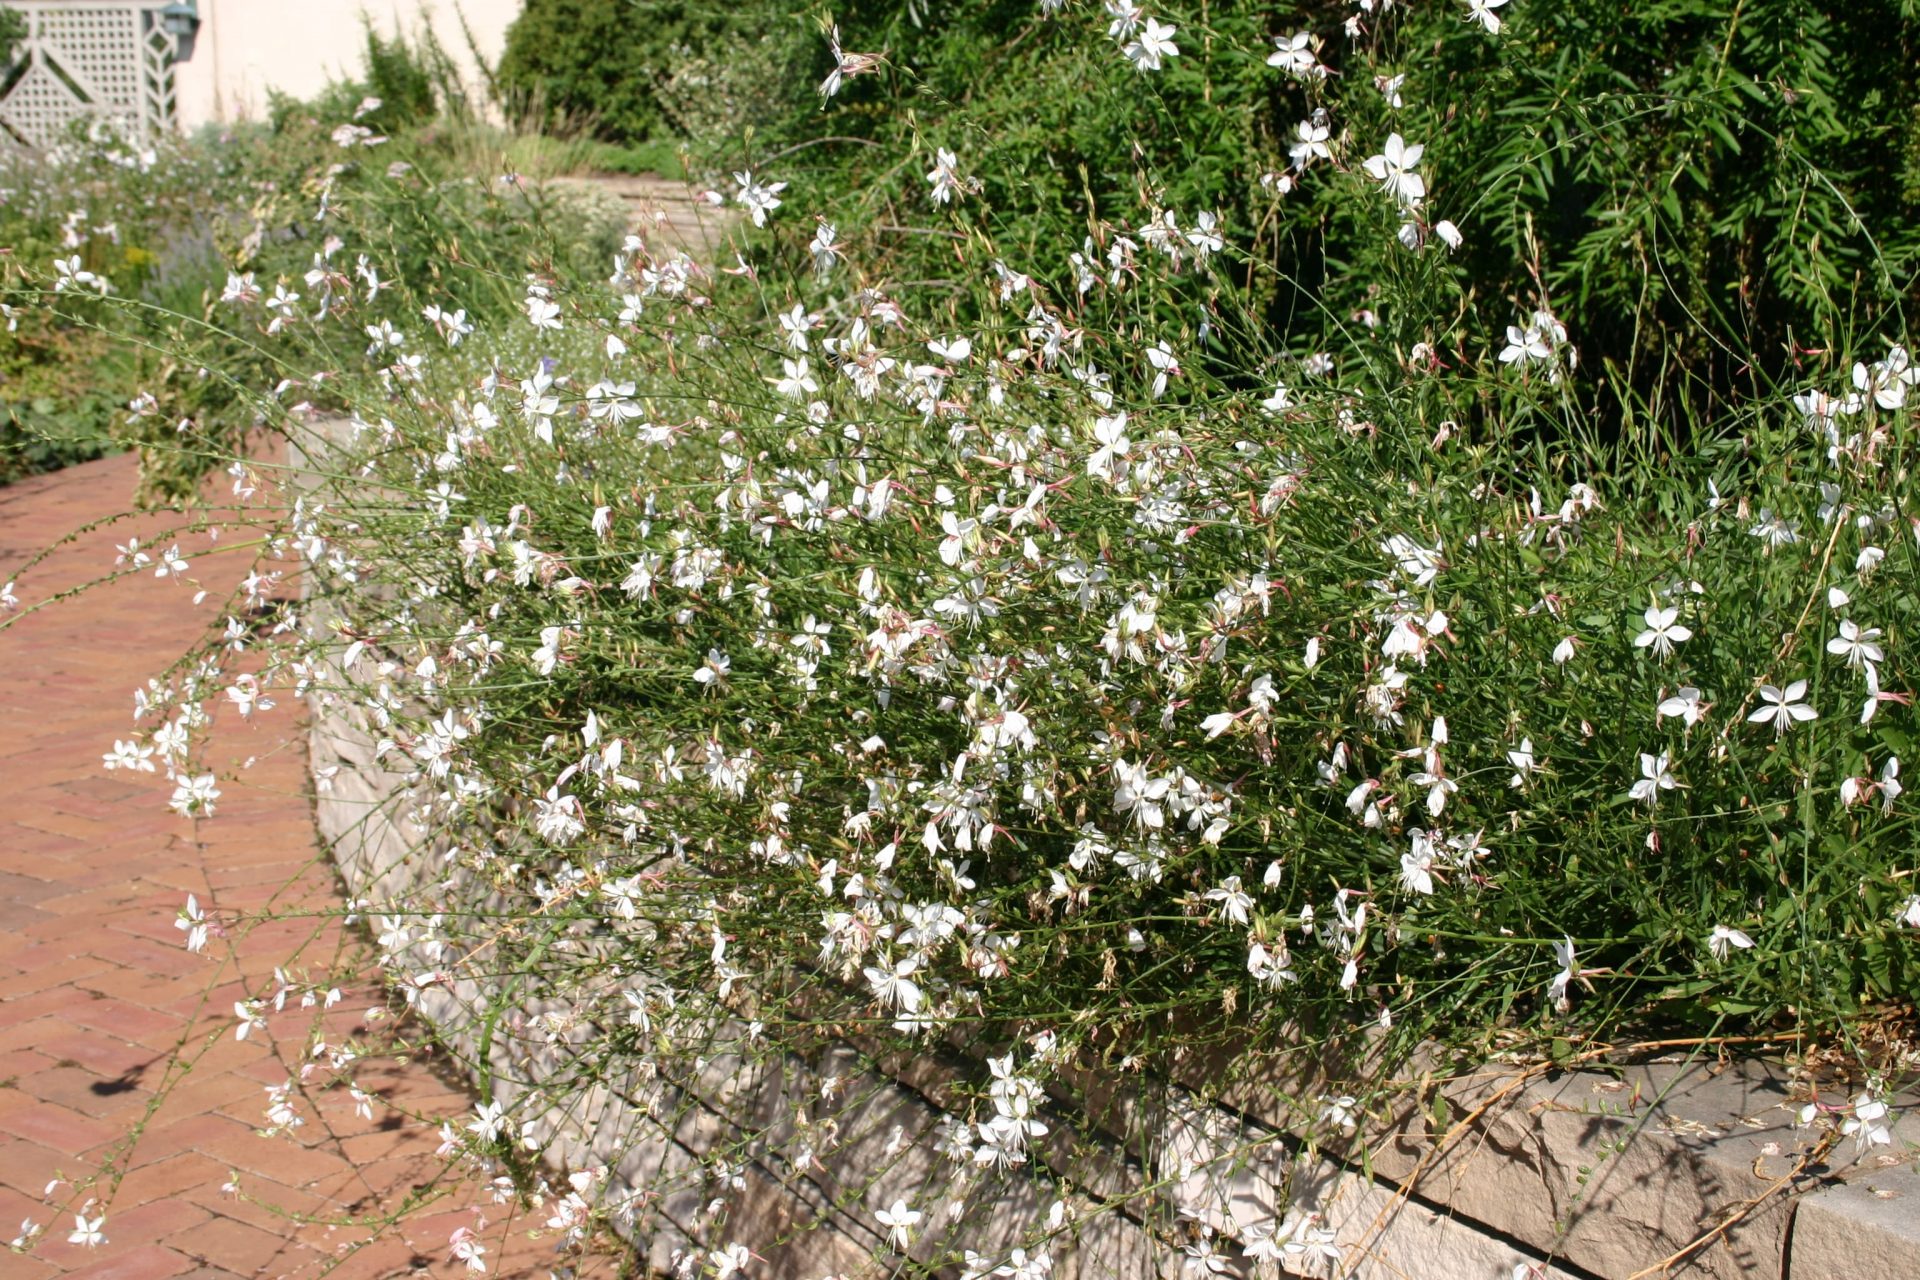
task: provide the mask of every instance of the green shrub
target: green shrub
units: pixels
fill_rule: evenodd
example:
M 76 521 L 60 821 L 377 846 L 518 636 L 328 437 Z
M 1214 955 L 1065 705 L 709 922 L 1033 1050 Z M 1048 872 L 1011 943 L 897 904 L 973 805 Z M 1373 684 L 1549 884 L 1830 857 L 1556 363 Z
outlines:
M 820 56 L 808 12 L 790 0 L 753 0 L 735 6 L 706 0 L 530 0 L 509 32 L 497 79 L 509 110 L 536 128 L 560 134 L 584 134 L 621 145 L 694 138 L 707 142 L 739 137 L 744 129 L 777 128 L 793 119 L 806 96 L 807 73 Z
M 672 68 L 675 48 L 691 44 L 703 48 L 720 43 L 735 27 L 724 6 L 673 0 L 529 0 L 509 31 L 498 74 L 501 90 L 511 109 L 544 127 L 583 129 L 614 143 L 637 143 L 659 136 L 669 125 L 659 94 Z
M 14 53 L 19 43 L 29 33 L 26 18 L 18 10 L 0 5 L 0 65 L 11 66 Z
M 284 132 L 294 121 L 323 119 L 334 125 L 350 120 L 381 133 L 394 134 L 440 119 L 472 119 L 471 89 L 461 81 L 459 69 L 440 44 L 431 27 L 384 38 L 369 20 L 363 19 L 365 42 L 360 76 L 335 82 L 308 101 L 270 89 L 268 119 L 275 132 Z
M 23 329 L 11 328 L 0 334 L 0 485 L 30 475 L 101 457 L 118 447 L 112 429 L 125 406 L 115 393 L 126 380 L 100 376 L 114 365 L 116 354 L 110 335 L 96 331 L 74 330 L 28 319 Z
M 1615 426 L 1670 414 L 1681 399 L 1705 420 L 1797 370 L 1814 334 L 1893 323 L 1912 299 L 1920 236 L 1920 92 L 1901 70 L 1920 43 L 1920 14 L 1899 0 L 1840 5 L 1794 0 L 1683 0 L 1626 10 L 1608 0 L 1510 6 L 1495 38 L 1449 4 L 1394 5 L 1342 32 L 1351 4 L 1219 4 L 1168 12 L 1184 34 L 1181 53 L 1147 83 L 1099 37 L 1108 16 L 1089 5 L 1046 16 L 1023 0 L 961 0 L 924 22 L 914 6 L 881 1 L 833 7 L 845 49 L 886 53 L 881 74 L 853 77 L 827 105 L 761 122 L 759 155 L 830 134 L 885 143 L 817 145 L 783 164 L 782 176 L 816 200 L 858 196 L 848 220 L 897 222 L 927 206 L 918 168 L 897 164 L 901 146 L 952 148 L 982 185 L 994 242 L 1010 247 L 1080 236 L 1088 220 L 1138 208 L 1144 191 L 1162 208 L 1212 208 L 1249 259 L 1245 274 L 1297 355 L 1325 346 L 1372 298 L 1397 249 L 1378 235 L 1379 215 L 1315 166 L 1282 195 L 1260 175 L 1286 175 L 1297 126 L 1319 108 L 1330 113 L 1332 154 L 1348 165 L 1392 129 L 1421 142 L 1454 179 L 1454 198 L 1429 214 L 1458 224 L 1466 241 L 1426 311 L 1460 310 L 1446 331 L 1416 335 L 1385 315 L 1400 343 L 1477 341 L 1501 331 L 1514 310 L 1546 304 L 1566 323 L 1589 363 L 1631 393 L 1592 405 Z M 1264 64 L 1274 36 L 1309 33 L 1328 77 L 1293 79 Z M 937 238 L 903 236 L 884 246 L 904 278 L 933 278 L 944 255 Z M 1403 106 L 1391 107 L 1375 81 L 1396 74 Z
M 836 1096 L 839 1067 L 951 1059 L 943 1130 L 898 1135 L 920 1158 L 854 1164 L 844 1201 L 1040 1205 L 1093 1177 L 1164 1241 L 1192 1241 L 1192 1204 L 1223 1214 L 1227 1194 L 1114 1176 L 1091 1140 L 1053 1147 L 1007 1128 L 1006 1089 L 1048 1090 L 1047 1123 L 1134 1137 L 1192 1112 L 1169 1078 L 1207 1099 L 1290 1054 L 1313 1053 L 1355 1113 L 1397 1106 L 1378 1075 L 1343 1073 L 1356 1044 L 1396 1061 L 1426 1036 L 1474 1053 L 1641 1036 L 1845 1045 L 1861 1073 L 1898 1066 L 1859 1034 L 1920 983 L 1920 922 L 1899 758 L 1912 751 L 1908 646 L 1919 625 L 1914 368 L 1877 344 L 1829 361 L 1688 450 L 1596 438 L 1576 397 L 1588 392 L 1548 317 L 1522 347 L 1390 360 L 1364 324 L 1310 371 L 1230 286 L 1247 263 L 1181 232 L 1080 293 L 1046 288 L 1038 269 L 1079 246 L 944 238 L 946 276 L 896 287 L 879 228 L 855 226 L 827 277 L 765 249 L 746 271 L 704 278 L 666 249 L 621 256 L 612 281 L 538 281 L 548 319 L 496 326 L 402 393 L 362 375 L 357 421 L 294 522 L 356 665 L 309 688 L 370 727 L 438 861 L 381 911 L 387 972 L 402 989 L 453 975 L 491 1028 L 492 1055 L 471 1063 L 517 1123 L 614 1081 L 648 1081 L 645 1133 L 670 1133 L 709 1106 L 732 1124 L 710 1158 L 812 1167 L 820 1133 L 866 1132 L 870 1093 Z M 927 1275 L 966 1256 L 1072 1245 L 1036 1208 L 1030 1219 L 957 1212 L 928 1223 L 898 1270 Z M 1339 1111 L 1310 1091 L 1273 1099 L 1312 1143 L 1344 1144 Z M 1808 1086 L 1871 1136 L 1882 1085 L 1841 1078 Z M 1374 221 L 1391 238 L 1393 202 L 1358 171 L 1325 178 Z M 647 1185 L 637 1230 L 668 1230 L 651 1206 L 709 1176 L 700 1167 Z M 1374 305 L 1416 308 L 1425 280 L 1386 275 Z M 339 645 L 327 634 L 285 663 L 325 672 Z M 1291 1158 L 1270 1139 L 1251 1139 L 1234 1165 Z M 1142 215 L 1085 229 L 1113 245 Z M 536 997 L 547 1021 L 524 1027 L 508 1011 Z M 714 1100 L 713 1071 L 754 1086 Z M 1126 1115 L 1101 1107 L 1125 1077 Z

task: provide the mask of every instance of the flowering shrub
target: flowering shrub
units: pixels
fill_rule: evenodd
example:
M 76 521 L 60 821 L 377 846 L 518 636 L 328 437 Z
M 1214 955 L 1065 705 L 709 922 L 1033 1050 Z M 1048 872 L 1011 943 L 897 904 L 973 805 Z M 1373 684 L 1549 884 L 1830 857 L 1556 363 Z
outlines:
M 1379 90 L 1375 116 L 1301 125 L 1287 182 L 1350 209 L 1380 274 L 1338 285 L 1371 304 L 1305 351 L 1269 326 L 1252 233 L 1215 207 L 1172 202 L 1150 169 L 1131 205 L 1104 199 L 1066 241 L 1022 238 L 1037 223 L 963 135 L 872 147 L 892 177 L 843 203 L 772 161 L 738 171 L 724 193 L 754 228 L 708 262 L 658 237 L 629 238 L 600 280 L 463 239 L 465 210 L 418 172 L 364 168 L 319 182 L 330 233 L 295 308 L 289 279 L 235 283 L 224 314 L 276 353 L 275 417 L 320 461 L 287 486 L 269 557 L 223 614 L 277 613 L 269 640 L 228 624 L 186 677 L 142 696 L 143 730 L 110 764 L 161 763 L 183 814 L 217 815 L 220 779 L 194 767 L 189 743 L 210 715 L 263 712 L 262 692 L 284 689 L 361 732 L 427 841 L 371 907 L 385 974 L 410 1004 L 471 1009 L 459 1046 L 484 1085 L 476 1119 L 449 1143 L 556 1209 L 554 1231 L 576 1237 L 601 1215 L 676 1246 L 685 1273 L 750 1273 L 753 1208 L 771 1178 L 861 1220 L 901 1270 L 1035 1277 L 1118 1222 L 1211 1270 L 1229 1248 L 1295 1266 L 1338 1250 L 1287 1180 L 1297 1142 L 1340 1147 L 1388 1086 L 1370 1072 L 1291 1099 L 1296 1133 L 1219 1136 L 1184 1118 L 1280 1047 L 1396 1060 L 1430 1034 L 1465 1049 L 1656 1028 L 1708 1040 L 1733 1034 L 1845 1043 L 1920 979 L 1919 918 L 1900 759 L 1911 754 L 1915 367 L 1897 342 L 1832 332 L 1794 380 L 1699 428 L 1595 434 L 1589 403 L 1622 393 L 1579 358 L 1583 334 L 1541 293 L 1477 331 L 1446 255 L 1474 237 L 1444 137 L 1391 124 L 1406 82 Z M 1214 41 L 1286 92 L 1320 82 L 1325 36 L 1227 44 L 1221 29 L 1113 4 L 1084 46 L 1152 94 Z M 1879 1076 L 1810 1111 L 1887 1142 Z M 594 1165 L 561 1192 L 523 1158 L 578 1131 Z M 1191 1170 L 1221 1161 L 1267 1179 L 1255 1220 Z M 1491 1 L 1430 9 L 1487 41 L 1526 19 Z M 830 28 L 831 94 L 888 65 Z M 903 227 L 938 248 L 944 275 L 901 277 Z M 292 389 L 342 406 L 342 426 L 318 430 Z M 1393 79 L 1359 40 L 1349 84 Z M 913 227 L 874 211 L 912 191 Z M 236 488 L 267 488 L 263 470 L 239 459 Z M 307 600 L 276 603 L 275 585 L 297 575 Z
M 111 451 L 129 399 L 142 389 L 159 389 L 151 354 L 103 330 L 102 292 L 115 291 L 167 312 L 192 311 L 218 254 L 205 240 L 226 216 L 234 185 L 220 163 L 208 155 L 173 146 L 137 148 L 104 127 L 76 135 L 44 156 L 15 156 L 0 177 L 0 233 L 14 256 L 0 282 L 0 398 L 7 405 L 0 436 L 0 480 L 49 469 Z M 38 295 L 49 262 L 65 285 L 57 311 L 43 306 Z M 124 331 L 124 313 L 111 326 Z
M 519 311 L 518 290 L 491 284 L 501 271 L 536 261 L 584 271 L 618 246 L 626 211 L 593 191 L 552 191 L 508 175 L 477 175 L 469 168 L 476 142 L 459 130 L 421 130 L 391 140 L 366 123 L 380 114 L 380 100 L 367 97 L 346 121 L 285 121 L 271 133 L 247 127 L 217 141 L 139 148 L 102 126 L 43 156 L 18 159 L 0 188 L 0 232 L 14 253 L 0 282 L 0 392 L 12 405 L 4 439 L 18 472 L 47 469 L 127 445 L 139 448 L 149 497 L 183 500 L 206 471 L 230 461 L 251 431 L 276 417 L 274 402 L 288 369 L 258 334 L 230 332 L 225 311 L 235 304 L 265 308 L 265 338 L 274 339 L 349 280 L 378 298 L 392 273 L 460 280 L 473 317 Z M 330 205 L 350 191 L 378 236 L 377 254 L 336 262 L 345 242 L 331 235 Z M 322 385 L 303 404 L 337 404 Z
M 829 102 L 759 126 L 768 152 L 826 135 L 883 142 L 812 146 L 783 161 L 782 178 L 860 197 L 869 217 L 884 225 L 923 226 L 900 155 L 910 144 L 963 155 L 1006 244 L 1077 246 L 1091 221 L 1127 221 L 1146 191 L 1164 208 L 1215 211 L 1244 256 L 1233 273 L 1297 357 L 1340 344 L 1356 313 L 1372 312 L 1392 343 L 1476 344 L 1543 299 L 1574 329 L 1599 379 L 1582 403 L 1612 431 L 1668 416 L 1684 400 L 1702 421 L 1801 373 L 1799 349 L 1883 322 L 1893 298 L 1912 300 L 1910 259 L 1919 241 L 1912 78 L 1902 75 L 1919 35 L 1910 9 L 1887 0 L 1851 5 L 1687 0 L 1626 10 L 1608 0 L 1494 4 L 1326 0 L 1290 5 L 1031 4 L 959 0 L 938 9 L 884 2 L 833 6 L 844 49 L 887 53 L 874 74 L 849 75 Z M 1357 184 L 1320 181 L 1331 165 L 1355 165 L 1393 132 L 1425 145 L 1447 188 L 1405 232 L 1422 241 L 1445 219 L 1465 236 L 1443 266 L 1415 273 L 1380 224 L 1390 215 Z M 903 279 L 944 279 L 945 246 L 937 236 L 892 233 L 881 242 Z M 1380 289 L 1407 299 L 1413 273 L 1445 279 L 1403 312 L 1380 306 Z

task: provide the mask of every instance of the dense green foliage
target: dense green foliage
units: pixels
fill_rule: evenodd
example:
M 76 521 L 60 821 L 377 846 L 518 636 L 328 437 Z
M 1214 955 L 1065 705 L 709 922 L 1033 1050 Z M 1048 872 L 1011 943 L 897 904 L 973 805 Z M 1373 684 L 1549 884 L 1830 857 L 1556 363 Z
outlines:
M 845 48 L 886 54 L 881 74 L 851 79 L 824 110 L 790 60 L 773 68 L 785 94 L 762 94 L 763 115 L 739 117 L 724 155 L 732 163 L 828 135 L 885 143 L 879 150 L 844 141 L 810 147 L 781 168 L 812 199 L 853 196 L 876 224 L 912 223 L 925 202 L 920 167 L 900 164 L 901 145 L 948 146 L 963 157 L 993 215 L 979 224 L 1004 250 L 1079 235 L 1090 219 L 1129 215 L 1147 192 L 1160 207 L 1216 209 L 1247 260 L 1246 277 L 1298 355 L 1325 346 L 1396 266 L 1376 207 L 1305 172 L 1286 195 L 1259 176 L 1287 174 L 1297 126 L 1325 108 L 1337 162 L 1393 129 L 1429 148 L 1452 193 L 1431 215 L 1456 222 L 1466 241 L 1432 310 L 1457 309 L 1442 328 L 1428 314 L 1383 315 L 1393 343 L 1473 344 L 1537 305 L 1566 321 L 1589 364 L 1628 392 L 1589 405 L 1618 424 L 1685 410 L 1709 418 L 1797 369 L 1814 334 L 1864 333 L 1897 320 L 1912 299 L 1920 235 L 1920 91 L 1909 73 L 1920 47 L 1920 14 L 1905 0 L 1844 4 L 1789 0 L 1675 0 L 1623 9 L 1611 0 L 1512 5 L 1496 40 L 1447 3 L 1394 6 L 1345 35 L 1351 4 L 1223 4 L 1168 12 L 1185 34 L 1181 55 L 1148 82 L 1092 38 L 1106 15 L 1080 8 L 1049 17 L 1022 0 L 962 0 L 929 17 L 910 5 L 862 2 L 833 8 Z M 1306 30 L 1330 76 L 1291 81 L 1263 63 L 1255 46 Z M 944 254 L 937 238 L 901 236 L 890 247 L 904 279 L 936 276 Z M 765 24 L 791 23 L 798 6 L 772 0 Z M 817 80 L 832 63 L 816 49 L 803 67 Z M 1377 81 L 1402 74 L 1393 108 Z
M 500 89 L 510 109 L 549 128 L 587 130 L 612 142 L 631 143 L 673 133 L 673 119 L 662 100 L 662 90 L 676 63 L 691 48 L 718 47 L 772 14 L 758 5 L 731 7 L 704 0 L 530 0 L 510 30 L 498 73 Z
M 28 29 L 25 17 L 18 10 L 0 5 L 0 65 L 10 64 L 19 41 L 25 37 Z
M 100 376 L 102 369 L 111 369 L 115 354 L 109 337 L 62 327 L 31 324 L 25 334 L 14 328 L 0 344 L 0 483 L 98 457 L 115 450 L 112 427 L 125 405 L 113 395 L 122 378 Z

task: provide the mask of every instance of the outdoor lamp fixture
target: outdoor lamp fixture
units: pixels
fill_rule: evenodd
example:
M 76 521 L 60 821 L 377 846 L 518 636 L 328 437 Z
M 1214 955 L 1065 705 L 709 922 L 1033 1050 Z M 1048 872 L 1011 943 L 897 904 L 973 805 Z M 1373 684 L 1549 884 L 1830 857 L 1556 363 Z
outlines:
M 185 39 L 195 35 L 201 23 L 197 0 L 174 0 L 159 11 L 162 29 L 171 35 Z

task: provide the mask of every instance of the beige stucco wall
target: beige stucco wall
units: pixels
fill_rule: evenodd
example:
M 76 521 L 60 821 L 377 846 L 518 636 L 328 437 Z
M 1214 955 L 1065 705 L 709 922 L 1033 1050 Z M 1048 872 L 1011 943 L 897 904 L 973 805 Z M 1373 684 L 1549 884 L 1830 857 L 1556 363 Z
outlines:
M 198 0 L 202 24 L 189 60 L 176 65 L 179 122 L 188 131 L 205 124 L 262 116 L 270 88 L 303 97 L 360 71 L 364 46 L 363 14 L 384 34 L 415 33 L 430 25 L 445 49 L 461 63 L 464 77 L 478 83 L 461 18 L 488 62 L 498 60 L 506 30 L 521 8 L 521 0 Z

